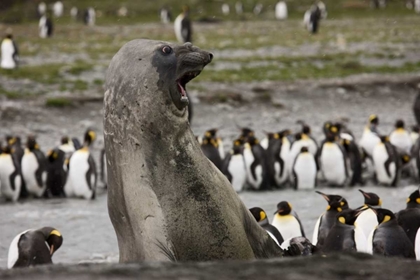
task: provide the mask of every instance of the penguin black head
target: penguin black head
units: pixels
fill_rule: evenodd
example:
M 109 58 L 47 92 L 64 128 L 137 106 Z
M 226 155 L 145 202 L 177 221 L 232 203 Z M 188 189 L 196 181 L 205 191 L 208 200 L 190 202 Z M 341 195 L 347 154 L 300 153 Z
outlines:
M 306 153 L 310 150 L 307 149 L 309 148 L 305 146 L 301 148 L 300 152 L 302 153 Z
M 249 145 L 251 146 L 259 144 L 259 140 L 255 137 L 254 136 L 250 136 L 246 138 L 248 139 L 246 140 Z
M 254 136 L 255 134 L 253 130 L 249 128 L 245 127 L 244 128 L 240 128 L 241 132 L 240 138 L 243 139 L 248 138 L 246 137 Z
M 291 213 L 292 209 L 292 207 L 290 203 L 286 201 L 281 201 L 283 202 L 278 203 L 277 207 L 277 211 L 273 214 L 279 214 L 280 216 L 289 215 Z
M 267 220 L 267 216 L 265 211 L 261 208 L 257 207 L 256 207 L 249 209 L 249 210 L 253 216 L 256 220 L 257 222 L 261 222 L 262 221 Z
M 63 242 L 63 238 L 61 234 L 57 229 L 50 227 L 43 227 L 45 228 L 41 228 L 40 230 L 43 234 L 45 236 L 45 240 L 48 245 L 50 248 L 50 255 L 53 255 L 55 251 L 57 251 L 61 246 Z
M 282 138 L 287 136 L 291 134 L 291 131 L 288 129 L 284 130 L 283 130 L 279 132 L 278 131 L 279 138 Z
M 419 189 L 415 191 L 411 194 L 410 195 L 407 200 L 407 207 L 405 208 L 420 208 L 420 187 Z
M 369 123 L 371 124 L 378 125 L 379 123 L 379 119 L 377 115 L 373 114 L 369 116 Z
M 335 142 L 336 138 L 336 135 L 332 134 L 333 133 L 328 133 L 326 137 L 326 142 L 331 143 Z
M 302 133 L 296 133 L 294 139 L 295 137 L 295 141 L 298 141 L 302 139 Z
M 382 206 L 382 201 L 379 196 L 374 193 L 369 193 L 362 191 L 364 190 L 359 189 L 359 190 L 362 194 L 364 197 L 364 204 L 368 205 L 369 206 Z
M 348 203 L 346 199 L 339 195 L 328 195 L 318 191 L 315 192 L 323 196 L 326 201 L 328 202 L 327 211 L 333 210 L 336 211 L 341 212 L 344 210 L 348 209 L 349 207 Z
M 380 139 L 382 143 L 386 143 L 390 141 L 388 136 L 380 136 Z
M 382 224 L 387 222 L 396 218 L 394 213 L 391 211 L 387 209 L 380 208 L 378 209 L 372 209 L 375 213 L 377 216 L 377 220 L 379 224 Z
M 280 137 L 280 135 L 278 133 L 266 132 L 267 138 L 270 140 L 275 139 L 279 139 Z
M 232 147 L 233 154 L 241 154 L 243 150 L 244 141 L 241 139 L 238 139 L 234 140 L 233 145 L 233 149 Z
M 419 133 L 420 129 L 420 127 L 417 125 L 413 125 L 412 127 L 412 131 L 418 133 Z
M 329 130 L 330 132 L 330 127 L 334 125 L 333 124 L 331 121 L 326 121 L 323 126 L 323 130 L 326 135 Z
M 207 130 L 205 133 L 204 137 L 207 138 L 216 138 L 218 129 L 214 128 L 214 129 Z
M 403 120 L 397 120 L 395 124 L 395 128 L 398 129 L 404 129 L 405 125 Z
M 29 137 L 28 135 L 26 146 L 30 151 L 34 150 L 39 149 L 39 145 L 37 144 L 36 139 L 34 135 L 30 135 Z
M 85 132 L 84 139 L 84 143 L 88 146 L 89 146 L 93 143 L 96 138 L 96 134 L 93 130 L 89 129 Z
M 66 145 L 64 144 L 69 144 L 70 142 L 70 140 L 68 136 L 63 136 L 61 139 L 61 144 Z
M 338 222 L 349 225 L 354 225 L 355 222 L 357 218 L 364 210 L 365 209 L 356 209 L 354 210 L 348 209 L 345 210 L 337 214 L 336 219 L 337 217 Z
M 311 133 L 311 128 L 307 125 L 305 125 L 307 124 L 303 125 L 302 129 L 302 133 L 308 135 Z
M 2 148 L 2 153 L 7 154 L 11 154 L 12 150 L 12 148 L 8 145 L 3 147 Z

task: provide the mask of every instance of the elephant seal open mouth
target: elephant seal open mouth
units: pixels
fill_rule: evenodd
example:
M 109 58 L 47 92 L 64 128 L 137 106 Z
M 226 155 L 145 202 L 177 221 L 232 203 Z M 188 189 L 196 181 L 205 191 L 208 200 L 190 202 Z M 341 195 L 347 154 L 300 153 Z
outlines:
M 186 95 L 186 84 L 193 78 L 197 76 L 212 59 L 211 54 L 189 44 L 176 45 L 165 42 L 146 40 L 134 40 L 123 46 L 113 58 L 108 69 L 106 80 L 104 131 L 107 160 L 108 180 L 108 208 L 110 217 L 117 235 L 121 262 L 158 261 L 166 260 L 197 261 L 228 259 L 248 259 L 281 256 L 283 252 L 258 224 L 244 205 L 225 176 L 205 157 L 189 126 L 186 106 L 188 102 Z

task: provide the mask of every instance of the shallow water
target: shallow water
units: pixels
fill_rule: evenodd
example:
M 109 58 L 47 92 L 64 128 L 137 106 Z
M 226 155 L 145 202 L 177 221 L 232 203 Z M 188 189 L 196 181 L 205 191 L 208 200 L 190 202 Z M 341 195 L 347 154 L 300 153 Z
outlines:
M 96 262 L 118 262 L 118 247 L 116 237 L 108 215 L 106 199 L 106 194 L 102 194 L 94 201 L 89 201 L 74 199 L 31 200 L 15 204 L 0 202 L 0 267 L 6 267 L 8 247 L 15 235 L 29 228 L 38 228 L 49 225 L 58 228 L 63 235 L 64 242 L 61 248 L 54 254 L 54 263 L 76 263 L 89 261 Z M 327 204 L 324 199 L 313 191 L 296 191 L 289 189 L 288 190 L 264 192 L 244 192 L 239 195 L 249 209 L 256 206 L 263 208 L 271 219 L 276 208 L 276 204 L 283 200 L 289 201 L 300 217 L 307 236 L 312 239 L 313 228 L 318 217 L 324 211 Z M 364 187 L 365 191 L 377 193 L 383 200 L 383 207 L 396 211 L 405 208 L 405 202 L 410 193 L 416 190 L 416 186 L 395 188 L 373 187 Z M 324 188 L 320 191 L 330 194 L 334 193 L 342 195 L 348 200 L 350 207 L 356 208 L 363 203 L 363 198 L 357 188 L 336 189 Z

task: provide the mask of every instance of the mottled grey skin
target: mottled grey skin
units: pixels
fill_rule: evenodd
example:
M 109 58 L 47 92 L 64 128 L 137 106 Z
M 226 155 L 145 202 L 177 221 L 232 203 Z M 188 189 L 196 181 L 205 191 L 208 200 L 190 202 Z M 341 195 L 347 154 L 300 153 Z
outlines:
M 181 101 L 176 82 L 185 72 L 200 71 L 211 61 L 212 55 L 195 47 L 188 43 L 180 46 L 164 42 L 145 40 L 134 40 L 123 46 L 111 61 L 107 74 L 106 81 L 104 129 L 108 174 L 108 205 L 110 217 L 117 235 L 121 262 L 158 261 L 170 260 L 189 261 L 202 261 L 224 259 L 248 259 L 281 256 L 282 252 L 252 217 L 225 177 L 203 154 L 189 126 L 188 120 L 187 103 Z M 174 51 L 170 54 L 164 54 L 161 49 L 168 44 Z

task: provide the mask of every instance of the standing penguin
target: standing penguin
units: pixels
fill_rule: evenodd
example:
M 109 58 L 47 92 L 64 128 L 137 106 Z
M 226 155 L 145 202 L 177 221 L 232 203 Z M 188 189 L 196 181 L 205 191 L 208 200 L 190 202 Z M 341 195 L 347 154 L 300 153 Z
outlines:
M 43 38 L 51 37 L 53 33 L 53 24 L 51 20 L 47 15 L 43 15 L 40 19 L 39 24 L 39 35 L 42 39 Z
M 314 229 L 312 243 L 317 246 L 321 248 L 324 244 L 325 239 L 328 235 L 331 228 L 335 222 L 335 217 L 344 210 L 350 209 L 346 200 L 346 199 L 339 195 L 328 195 L 318 191 L 315 192 L 323 196 L 328 203 L 328 205 L 325 212 L 321 214 L 317 221 Z
M 89 7 L 84 13 L 84 23 L 89 26 L 94 26 L 96 21 L 96 13 L 94 8 L 93 7 Z
M 2 196 L 4 196 L 7 200 L 11 200 L 12 202 L 16 202 L 20 196 L 22 185 L 22 180 L 19 160 L 14 156 L 12 154 L 10 146 L 5 146 L 7 147 L 3 147 L 3 151 L 0 155 L 0 183 Z
M 9 269 L 13 268 L 35 266 L 35 265 L 52 264 L 52 256 L 61 246 L 63 242 L 63 238 L 61 234 L 57 229 L 50 227 L 45 227 L 35 230 L 27 230 L 17 235 L 11 243 L 8 253 L 8 262 L 7 266 Z
M 233 147 L 230 153 L 228 153 L 223 162 L 223 166 L 222 171 L 231 183 L 235 191 L 238 192 L 242 191 L 245 186 L 246 180 L 247 178 L 245 161 L 243 153 L 243 140 L 238 139 L 233 142 Z
M 65 152 L 59 148 L 55 148 L 55 149 L 48 152 L 47 154 L 48 170 L 46 182 L 48 196 L 53 197 L 65 197 L 66 195 L 64 191 L 64 187 L 66 183 L 67 179 L 68 171 L 69 160 L 66 156 Z
M 348 177 L 347 160 L 347 156 L 345 152 L 343 147 L 337 142 L 333 134 L 328 134 L 326 140 L 322 143 L 318 153 L 319 155 L 319 160 L 320 168 L 324 178 L 328 184 L 335 186 L 344 186 Z
M 363 185 L 364 183 L 362 176 L 362 159 L 361 154 L 359 148 L 355 142 L 354 140 L 344 139 L 342 139 L 342 145 L 348 157 L 348 165 L 350 168 L 351 172 L 348 172 L 351 179 L 350 180 L 350 186 L 356 186 L 354 185 L 359 184 Z
M 381 208 L 382 204 L 382 201 L 378 195 L 374 193 L 369 193 L 362 191 L 364 190 L 358 189 L 364 197 L 364 205 L 359 209 L 365 210 L 357 217 L 356 222 L 358 226 L 363 232 L 366 238 L 367 238 L 372 231 L 378 225 L 377 218 L 376 214 L 373 209 Z
M 189 16 L 189 9 L 188 5 L 183 7 L 183 12 L 175 19 L 174 24 L 175 33 L 177 40 L 181 43 L 192 42 L 192 26 Z
M 283 201 L 277 204 L 277 210 L 274 214 L 272 221 L 272 225 L 277 228 L 281 235 L 284 241 L 294 237 L 300 237 L 298 236 L 306 237 L 304 231 L 303 227 L 299 218 L 295 211 L 293 211 L 290 203 L 286 201 Z
M 290 143 L 287 137 L 289 133 L 288 129 L 275 134 L 270 140 L 267 151 L 266 151 L 268 174 L 270 178 L 269 182 L 273 185 L 280 187 L 285 184 L 288 178 L 288 172 L 287 168 L 286 163 L 287 156 L 285 156 L 281 153 L 285 153 L 283 145 L 285 145 L 287 150 L 287 144 L 289 144 L 288 146 L 290 149 Z
M 312 189 L 316 187 L 317 167 L 316 161 L 314 156 L 310 153 L 307 147 L 302 147 L 300 153 L 296 158 L 293 167 L 294 188 L 299 190 L 304 189 Z
M 377 144 L 373 151 L 372 157 L 373 159 L 377 182 L 381 184 L 393 186 L 397 186 L 399 179 L 400 159 L 398 154 L 395 148 L 389 141 L 389 136 L 380 136 L 381 143 Z
M 47 168 L 47 162 L 44 154 L 39 148 L 39 146 L 36 141 L 35 137 L 31 135 L 32 136 L 28 136 L 27 143 L 24 156 L 23 156 L 21 165 L 22 167 L 22 175 L 26 185 L 28 192 L 32 195 L 39 198 L 43 196 L 45 192 L 46 188 Z
M 275 18 L 278 20 L 283 20 L 287 19 L 288 15 L 287 5 L 286 2 L 282 1 L 280 1 L 276 4 L 275 9 Z
M 397 120 L 397 121 L 395 125 L 395 130 L 391 133 L 389 137 L 390 143 L 394 145 L 396 147 L 400 154 L 406 154 L 406 155 L 410 154 L 410 151 L 413 143 L 410 135 L 408 131 L 406 130 L 405 129 L 405 125 L 403 120 Z
M 358 226 L 355 222 L 358 216 L 362 213 L 363 209 L 359 209 L 355 210 L 348 209 L 341 212 L 336 216 L 334 225 L 331 228 L 324 242 L 322 249 L 323 253 L 338 252 L 346 251 L 349 252 L 353 251 L 362 252 L 366 252 L 366 238 L 362 230 Z
M 371 158 L 373 153 L 373 151 L 377 144 L 381 142 L 381 141 L 378 135 L 378 130 L 377 128 L 379 124 L 379 119 L 377 115 L 371 115 L 369 118 L 369 123 L 365 128 L 363 132 L 362 137 L 360 140 L 359 145 L 362 149 L 364 154 L 364 158 L 368 157 Z
M 374 209 L 377 215 L 378 227 L 369 234 L 367 245 L 367 252 L 371 254 L 377 254 L 385 256 L 395 256 L 415 259 L 415 255 L 413 243 L 410 240 L 405 233 L 402 227 L 398 225 L 397 219 L 393 212 L 387 209 Z
M 255 190 L 259 190 L 263 189 L 267 187 L 266 177 L 266 173 L 265 152 L 259 143 L 258 139 L 253 136 L 248 136 L 244 148 L 244 156 L 246 168 L 247 176 L 247 183 Z
M 399 211 L 396 215 L 398 220 L 398 224 L 402 227 L 404 231 L 413 245 L 416 244 L 416 236 L 419 237 L 420 223 L 420 189 L 419 189 L 410 194 L 407 200 L 406 209 Z
M 321 11 L 318 6 L 319 5 L 312 5 L 310 9 L 304 13 L 304 24 L 306 28 L 310 33 L 315 34 L 318 32 L 319 24 L 319 23 L 321 19 Z
M 220 170 L 222 169 L 222 159 L 221 152 L 223 146 L 221 140 L 216 136 L 217 130 L 218 129 L 211 129 L 207 131 L 206 131 L 202 140 L 201 147 L 201 149 L 205 156 Z M 224 155 L 224 150 L 223 153 Z
M 277 228 L 270 224 L 265 211 L 262 209 L 258 207 L 254 207 L 254 208 L 249 209 L 251 213 L 256 220 L 263 229 L 265 229 L 270 236 L 277 244 L 279 247 L 284 241 L 282 236 L 280 233 Z
M 6 36 L 2 41 L 1 46 L 1 54 L 0 52 L 1 60 L 0 67 L 4 69 L 13 69 L 17 68 L 19 59 L 19 55 L 17 46 L 14 40 L 13 39 L 13 35 L 9 32 Z
M 72 196 L 81 197 L 87 199 L 94 199 L 96 194 L 97 175 L 96 166 L 94 159 L 89 149 L 91 145 L 96 138 L 95 132 L 90 129 L 86 131 L 84 138 L 84 144 L 82 148 L 73 153 L 70 159 L 69 166 L 68 180 L 65 186 L 65 190 L 66 196 L 70 197 Z
M 160 9 L 160 18 L 162 23 L 166 24 L 170 22 L 171 20 L 171 13 L 169 9 L 165 6 Z

